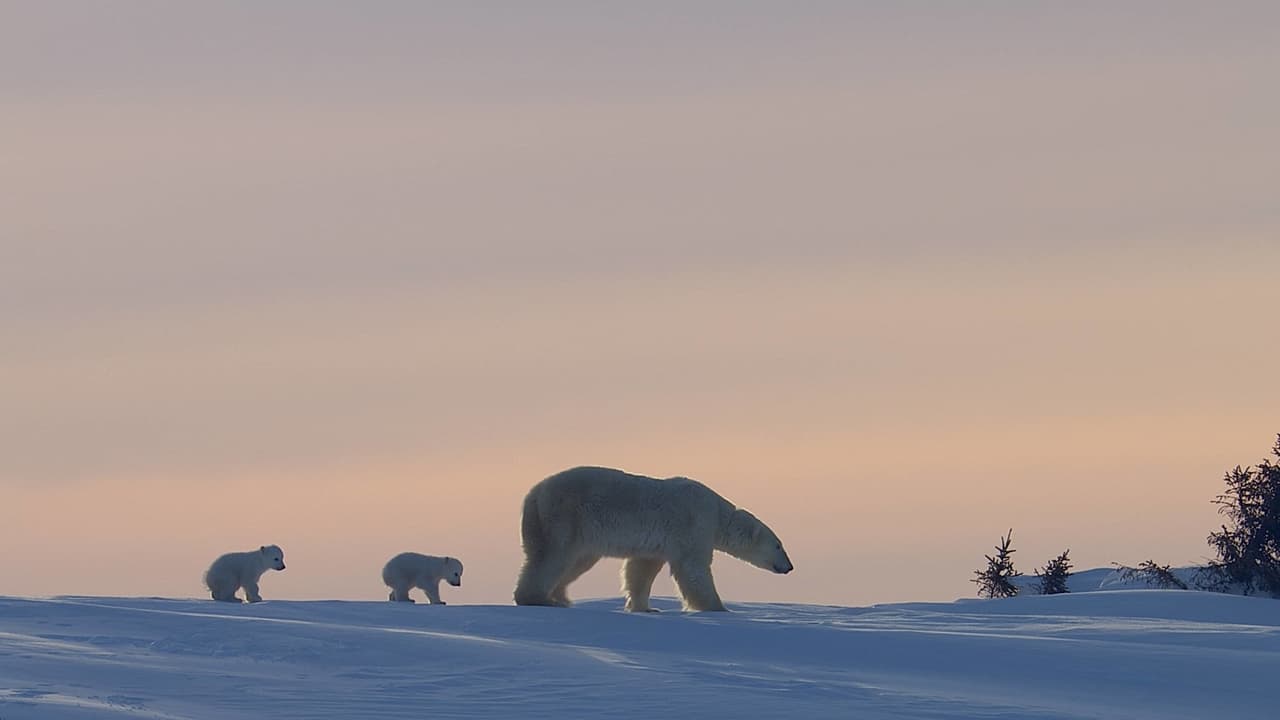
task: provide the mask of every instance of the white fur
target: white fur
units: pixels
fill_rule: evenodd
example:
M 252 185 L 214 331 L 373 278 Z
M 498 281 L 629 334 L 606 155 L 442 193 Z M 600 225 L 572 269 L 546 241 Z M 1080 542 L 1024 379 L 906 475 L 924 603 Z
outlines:
M 269 569 L 284 570 L 283 552 L 277 545 L 266 545 L 252 551 L 227 553 L 217 558 L 206 571 L 204 581 L 214 600 L 230 602 L 243 602 L 235 594 L 242 586 L 245 591 L 246 600 L 251 603 L 262 601 L 258 586 L 259 579 Z
M 382 577 L 385 584 L 392 589 L 388 600 L 404 602 L 414 602 L 409 596 L 409 591 L 415 587 L 421 589 L 427 596 L 431 604 L 445 605 L 439 594 L 439 583 L 442 579 L 455 587 L 460 586 L 463 569 L 462 563 L 456 558 L 430 556 L 412 552 L 404 552 L 393 557 L 387 562 L 382 571 Z
M 703 484 L 687 478 L 656 479 L 601 467 L 579 467 L 556 474 L 535 485 L 525 497 L 522 519 L 522 540 L 526 558 L 513 596 L 517 605 L 570 606 L 566 588 L 604 556 L 625 558 L 622 575 L 627 611 L 648 612 L 651 585 L 664 564 L 669 564 L 687 610 L 725 610 L 711 575 L 712 554 L 715 549 L 776 573 L 791 572 L 793 565 L 773 531 L 745 510 L 739 509 Z

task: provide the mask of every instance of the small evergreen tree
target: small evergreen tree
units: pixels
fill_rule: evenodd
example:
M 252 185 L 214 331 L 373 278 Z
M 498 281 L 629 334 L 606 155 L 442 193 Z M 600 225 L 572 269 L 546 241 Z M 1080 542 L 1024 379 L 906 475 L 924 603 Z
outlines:
M 1236 467 L 1224 475 L 1226 490 L 1213 501 L 1230 522 L 1208 536 L 1208 542 L 1217 552 L 1217 560 L 1208 567 L 1229 583 L 1238 585 L 1246 595 L 1258 590 L 1280 598 L 1280 465 L 1265 459 L 1256 467 Z M 1272 453 L 1280 460 L 1280 434 Z
M 1014 569 L 1012 555 L 1015 551 L 1010 547 L 1012 529 L 995 548 L 996 555 L 985 555 L 988 562 L 987 568 L 975 571 L 976 578 L 971 581 L 978 585 L 978 593 L 980 597 L 991 598 L 1005 598 L 1017 595 L 1020 589 L 1011 580 L 1023 574 Z
M 1035 571 L 1039 581 L 1039 587 L 1040 593 L 1046 595 L 1068 593 L 1067 581 L 1071 574 L 1072 565 L 1069 559 L 1069 549 L 1047 563 L 1044 568 Z
M 1188 589 L 1187 584 L 1173 573 L 1169 565 L 1160 565 L 1149 559 L 1140 563 L 1135 567 L 1114 563 L 1119 573 L 1120 579 L 1125 582 L 1141 581 L 1151 586 L 1161 589 Z

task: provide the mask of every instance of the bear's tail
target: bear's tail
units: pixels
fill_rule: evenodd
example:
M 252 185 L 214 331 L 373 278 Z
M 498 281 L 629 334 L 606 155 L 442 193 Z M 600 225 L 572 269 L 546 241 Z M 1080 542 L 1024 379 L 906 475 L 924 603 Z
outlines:
M 531 557 L 540 553 L 547 545 L 546 537 L 537 504 L 535 493 L 531 492 L 524 498 L 521 523 L 521 540 L 526 556 Z

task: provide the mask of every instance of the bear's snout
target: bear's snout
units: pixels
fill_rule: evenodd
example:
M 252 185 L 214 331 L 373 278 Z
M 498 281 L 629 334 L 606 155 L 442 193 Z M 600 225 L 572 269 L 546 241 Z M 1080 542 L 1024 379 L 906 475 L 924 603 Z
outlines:
M 286 569 L 286 565 L 283 563 L 281 563 L 279 567 L 279 570 L 284 570 Z
M 774 571 L 779 574 L 787 574 L 791 572 L 794 568 L 793 564 L 789 562 L 784 566 L 775 566 Z

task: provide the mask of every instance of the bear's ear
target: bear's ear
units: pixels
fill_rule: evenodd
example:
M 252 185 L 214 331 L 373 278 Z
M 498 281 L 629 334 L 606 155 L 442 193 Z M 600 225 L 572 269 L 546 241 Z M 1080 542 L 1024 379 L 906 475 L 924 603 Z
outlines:
M 260 546 L 260 552 L 265 553 L 266 551 L 266 546 Z

